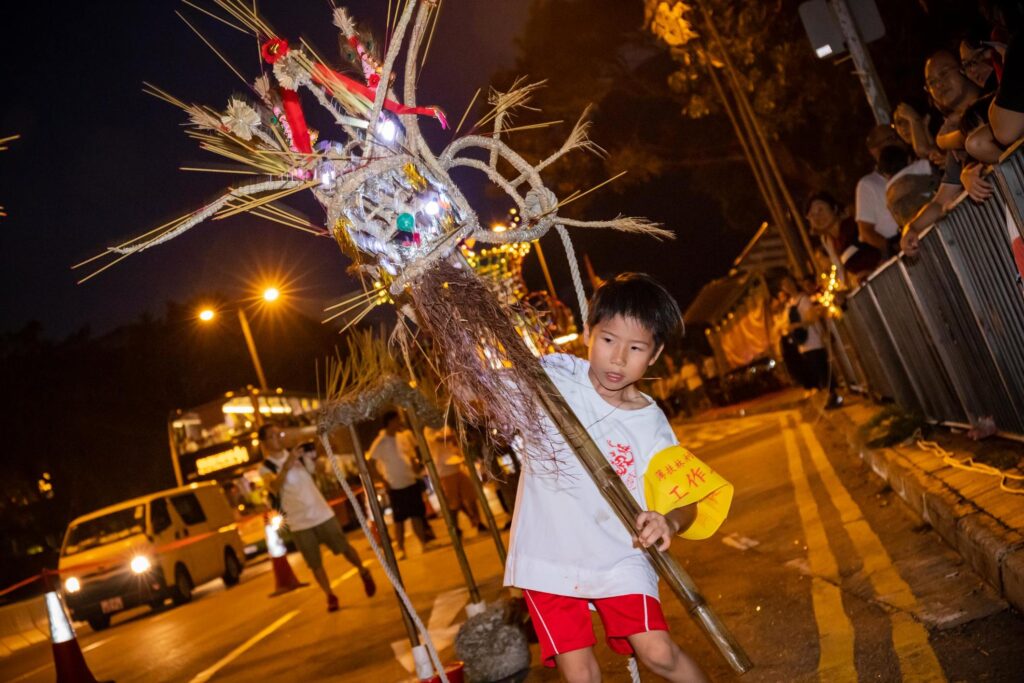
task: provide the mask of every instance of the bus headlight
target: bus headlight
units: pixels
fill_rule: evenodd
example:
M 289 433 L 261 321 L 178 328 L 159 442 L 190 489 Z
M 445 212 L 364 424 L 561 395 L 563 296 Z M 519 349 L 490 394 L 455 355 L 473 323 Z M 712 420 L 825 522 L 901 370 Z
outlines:
M 133 557 L 130 563 L 130 567 L 133 572 L 137 574 L 142 574 L 148 571 L 152 566 L 149 558 L 143 555 Z
M 69 577 L 64 584 L 65 591 L 70 594 L 78 592 L 81 588 L 80 581 L 75 577 Z

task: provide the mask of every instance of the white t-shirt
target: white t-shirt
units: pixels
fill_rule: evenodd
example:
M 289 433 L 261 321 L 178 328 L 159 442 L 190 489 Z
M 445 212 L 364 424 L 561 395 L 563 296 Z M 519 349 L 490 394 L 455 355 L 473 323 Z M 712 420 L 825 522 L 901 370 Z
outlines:
M 899 226 L 887 207 L 886 194 L 887 179 L 875 170 L 861 178 L 857 183 L 855 197 L 855 221 L 872 223 L 877 233 L 887 239 L 894 237 L 899 233 Z
M 388 435 L 386 431 L 382 429 L 371 445 L 368 457 L 377 462 L 379 471 L 390 488 L 394 490 L 404 489 L 416 483 L 417 479 L 411 464 L 414 452 L 411 436 L 407 431 L 403 431 L 394 436 Z
M 287 524 L 291 530 L 298 531 L 311 528 L 323 523 L 336 515 L 316 486 L 312 476 L 305 464 L 305 458 L 300 458 L 296 464 L 289 468 L 285 475 L 285 481 L 279 491 L 280 502 Z M 277 466 L 277 472 L 281 471 L 288 454 L 286 450 L 280 453 L 266 457 Z M 265 476 L 274 474 L 266 465 L 261 465 L 261 472 Z
M 807 331 L 807 337 L 805 341 L 797 347 L 801 354 L 802 353 L 823 348 L 820 326 L 816 321 L 805 327 Z M 809 295 L 802 293 L 797 298 L 796 305 L 800 314 L 801 320 L 806 321 L 810 319 L 814 304 Z
M 639 593 L 658 597 L 658 578 L 644 551 L 633 546 L 630 534 L 547 417 L 544 430 L 552 436 L 549 444 L 528 444 L 519 449 L 523 462 L 503 584 L 561 595 L 594 599 Z M 542 358 L 542 365 L 583 425 L 643 509 L 648 509 L 644 499 L 643 477 L 653 455 L 678 442 L 668 421 L 654 401 L 640 410 L 620 410 L 598 395 L 588 376 L 589 362 L 568 355 L 556 354 Z M 552 462 L 552 448 L 557 452 L 557 461 Z

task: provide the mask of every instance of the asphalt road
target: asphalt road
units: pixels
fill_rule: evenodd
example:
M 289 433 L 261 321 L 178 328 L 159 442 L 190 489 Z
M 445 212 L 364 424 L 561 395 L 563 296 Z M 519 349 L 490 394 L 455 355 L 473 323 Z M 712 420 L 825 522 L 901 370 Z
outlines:
M 675 542 L 672 550 L 757 666 L 743 681 L 1021 681 L 1024 619 L 998 598 L 931 529 L 917 524 L 902 502 L 845 451 L 821 421 L 805 422 L 795 411 L 678 426 L 681 440 L 737 486 L 733 509 L 720 534 L 706 542 Z M 408 659 L 408 647 L 395 599 L 365 540 L 352 536 L 380 586 L 375 598 L 364 597 L 356 572 L 341 558 L 328 557 L 326 565 L 341 599 L 342 610 L 328 615 L 322 593 L 314 585 L 270 599 L 273 579 L 266 561 L 247 566 L 241 585 L 226 591 L 218 581 L 200 587 L 192 604 L 153 612 L 143 608 L 117 616 L 110 629 L 97 633 L 80 624 L 77 638 L 96 677 L 119 681 L 399 681 L 413 678 L 401 662 Z M 469 597 L 450 546 L 422 554 L 410 538 L 410 557 L 399 564 L 414 603 L 446 659 L 454 658 L 450 644 Z M 673 636 L 718 681 L 738 680 L 672 595 L 662 595 Z M 54 680 L 50 649 L 45 643 L 0 659 L 0 680 L 12 683 Z M 501 595 L 499 558 L 489 536 L 466 530 L 467 554 L 485 600 Z M 629 680 L 624 661 L 601 644 L 597 650 L 608 680 Z M 538 667 L 536 646 L 530 680 L 557 680 L 557 673 Z M 301 580 L 311 579 L 297 554 L 290 560 Z

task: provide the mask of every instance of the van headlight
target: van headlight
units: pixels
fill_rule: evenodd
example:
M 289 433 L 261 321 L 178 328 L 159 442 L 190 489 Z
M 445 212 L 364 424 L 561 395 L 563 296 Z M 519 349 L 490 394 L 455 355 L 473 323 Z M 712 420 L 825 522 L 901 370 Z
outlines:
M 142 574 L 150 570 L 151 566 L 152 566 L 149 558 L 143 555 L 133 557 L 130 563 L 130 567 L 133 572 L 137 574 Z
M 64 585 L 65 591 L 70 594 L 71 593 L 77 593 L 81 588 L 80 580 L 75 577 L 70 577 L 66 579 Z

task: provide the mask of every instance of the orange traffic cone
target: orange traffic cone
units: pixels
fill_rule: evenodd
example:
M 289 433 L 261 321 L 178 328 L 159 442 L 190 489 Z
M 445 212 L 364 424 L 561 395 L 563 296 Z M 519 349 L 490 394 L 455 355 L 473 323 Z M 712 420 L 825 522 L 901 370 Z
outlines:
M 299 581 L 291 567 L 287 557 L 287 549 L 276 528 L 272 522 L 265 525 L 265 531 L 268 554 L 270 555 L 275 579 L 275 589 L 269 596 L 273 597 L 288 592 L 300 587 L 309 585 Z
M 61 598 L 55 590 L 44 594 L 50 628 L 52 646 L 57 683 L 97 683 L 85 660 Z

